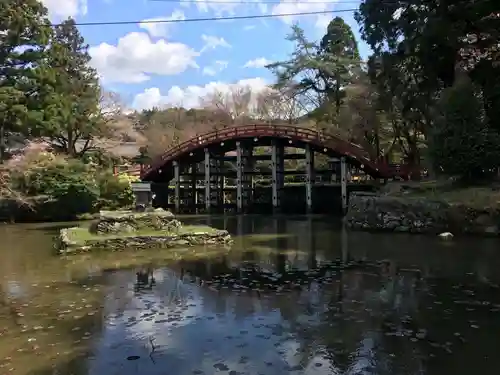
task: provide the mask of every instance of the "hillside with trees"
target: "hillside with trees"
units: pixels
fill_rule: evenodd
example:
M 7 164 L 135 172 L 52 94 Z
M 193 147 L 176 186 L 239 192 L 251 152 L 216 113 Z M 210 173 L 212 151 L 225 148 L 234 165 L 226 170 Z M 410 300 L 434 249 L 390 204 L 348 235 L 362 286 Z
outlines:
M 450 6 L 439 3 L 425 11 L 418 0 L 412 5 L 396 1 L 389 4 L 381 0 L 367 0 L 362 3 L 356 15 L 363 37 L 374 51 L 367 61 L 362 61 L 352 29 L 338 16 L 328 24 L 327 33 L 318 41 L 309 40 L 300 26 L 294 25 L 287 39 L 295 47 L 288 59 L 267 66 L 275 74 L 276 83 L 265 93 L 252 93 L 248 87 L 214 93 L 204 100 L 205 108 L 188 110 L 181 108 L 155 109 L 138 114 L 150 155 L 156 155 L 169 146 L 210 130 L 256 121 L 294 124 L 310 127 L 321 132 L 338 135 L 363 146 L 372 159 L 408 163 L 417 169 L 423 166 L 439 175 L 462 177 L 467 180 L 488 179 L 496 173 L 500 159 L 500 152 L 496 146 L 499 140 L 499 68 L 498 6 L 490 0 L 476 4 L 464 1 Z

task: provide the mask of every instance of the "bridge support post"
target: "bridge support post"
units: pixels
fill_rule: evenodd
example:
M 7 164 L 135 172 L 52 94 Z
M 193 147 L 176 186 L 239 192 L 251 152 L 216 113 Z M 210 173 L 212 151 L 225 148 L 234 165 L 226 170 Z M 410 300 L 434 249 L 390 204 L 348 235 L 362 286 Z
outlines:
M 253 150 L 253 145 L 246 143 L 243 146 L 242 162 L 243 174 L 242 178 L 243 198 L 243 207 L 248 208 L 252 204 L 253 198 L 253 182 L 254 178 L 253 173 L 254 169 Z
M 281 205 L 280 198 L 284 183 L 284 178 L 283 174 L 284 168 L 284 145 L 277 140 L 274 140 L 272 144 L 271 166 L 272 170 L 272 204 L 274 210 L 278 210 Z
M 252 175 L 251 173 L 253 169 L 252 160 L 252 146 L 250 146 L 238 141 L 236 142 L 237 160 L 237 210 L 239 213 L 243 212 L 245 208 L 247 208 L 251 200 L 253 187 L 252 180 Z
M 197 184 L 198 180 L 197 176 L 198 168 L 198 164 L 194 162 L 191 162 L 191 180 L 190 178 L 191 186 L 191 192 L 190 203 L 191 207 L 189 207 L 189 211 L 193 210 L 193 212 L 197 213 L 198 211 L 198 206 L 197 208 L 198 200 L 198 195 Z
M 207 211 L 210 211 L 211 207 L 211 160 L 210 153 L 208 148 L 205 148 L 204 151 L 205 155 L 204 166 L 204 171 L 205 177 L 204 175 L 205 193 L 205 207 Z
M 178 161 L 173 161 L 174 175 L 174 203 L 176 212 L 179 212 L 180 208 L 180 166 Z
M 348 200 L 347 193 L 347 166 L 346 157 L 341 157 L 340 161 L 341 179 L 341 196 L 342 208 L 344 215 L 347 211 L 347 204 Z
M 306 158 L 306 208 L 308 213 L 311 213 L 313 209 L 313 184 L 315 179 L 314 172 L 315 172 L 314 167 L 314 153 L 310 146 L 310 144 L 306 144 L 305 154 Z
M 225 201 L 224 190 L 225 179 L 224 172 L 224 154 L 220 155 L 217 161 L 216 167 L 217 175 L 216 179 L 217 187 L 217 205 L 219 206 L 222 211 L 224 211 L 224 205 Z
M 242 179 L 243 175 L 242 162 L 242 149 L 241 144 L 238 140 L 236 143 L 237 163 L 236 162 L 237 170 L 237 178 L 236 182 L 237 186 L 237 209 L 238 213 L 241 213 L 243 208 L 243 202 L 242 197 L 243 199 L 242 188 Z

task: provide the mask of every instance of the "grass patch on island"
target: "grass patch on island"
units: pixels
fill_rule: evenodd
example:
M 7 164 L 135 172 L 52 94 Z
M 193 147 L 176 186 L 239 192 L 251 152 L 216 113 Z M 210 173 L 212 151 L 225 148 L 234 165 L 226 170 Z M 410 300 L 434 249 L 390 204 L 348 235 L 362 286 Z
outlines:
M 107 235 L 91 233 L 88 226 L 69 228 L 67 231 L 68 239 L 73 242 L 79 245 L 85 245 L 86 242 L 112 239 L 119 238 L 130 238 L 142 236 L 162 236 L 185 235 L 198 233 L 215 234 L 218 230 L 209 226 L 197 225 L 190 225 L 188 226 L 183 226 L 177 230 L 173 231 L 166 231 L 150 229 L 145 229 L 132 232 L 113 234 L 105 234 Z
M 452 204 L 460 204 L 478 209 L 489 208 L 496 208 L 500 209 L 500 188 L 493 186 L 462 186 L 445 181 L 424 181 L 420 182 L 401 183 L 398 187 L 396 184 L 389 188 L 386 195 L 391 196 L 414 198 L 422 198 L 443 201 Z

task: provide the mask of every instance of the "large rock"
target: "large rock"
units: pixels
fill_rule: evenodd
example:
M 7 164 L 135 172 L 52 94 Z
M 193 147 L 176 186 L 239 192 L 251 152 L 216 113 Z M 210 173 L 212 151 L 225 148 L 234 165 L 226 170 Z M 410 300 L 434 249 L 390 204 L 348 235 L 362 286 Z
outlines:
M 147 212 L 121 211 L 102 211 L 98 219 L 91 224 L 90 228 L 84 227 L 78 227 L 62 229 L 56 243 L 56 247 L 61 254 L 84 252 L 96 249 L 115 251 L 127 249 L 141 249 L 161 247 L 187 247 L 199 245 L 228 245 L 232 243 L 231 237 L 227 231 L 203 226 L 192 226 L 184 227 L 175 217 L 172 213 L 161 209 Z
M 106 237 L 89 239 L 82 242 L 78 242 L 71 239 L 71 232 L 82 228 L 67 228 L 61 230 L 56 247 L 60 254 L 72 254 L 92 251 L 95 250 L 120 251 L 129 249 L 140 250 L 155 248 L 187 248 L 195 246 L 226 246 L 231 245 L 233 241 L 229 233 L 225 230 L 215 230 L 186 233 L 155 235 L 144 235 L 113 237 Z
M 491 208 L 479 209 L 472 208 L 463 204 L 451 204 L 447 202 L 422 198 L 378 196 L 368 196 L 352 195 L 349 200 L 348 212 L 344 219 L 347 226 L 352 229 L 422 233 L 430 233 L 435 234 L 444 232 L 495 235 L 500 235 L 500 210 Z
M 92 233 L 106 235 L 110 234 L 129 233 L 144 230 L 153 230 L 172 231 L 181 227 L 181 223 L 176 219 L 173 213 L 161 209 L 157 209 L 150 212 L 118 211 L 101 211 L 98 219 L 91 226 L 90 230 Z

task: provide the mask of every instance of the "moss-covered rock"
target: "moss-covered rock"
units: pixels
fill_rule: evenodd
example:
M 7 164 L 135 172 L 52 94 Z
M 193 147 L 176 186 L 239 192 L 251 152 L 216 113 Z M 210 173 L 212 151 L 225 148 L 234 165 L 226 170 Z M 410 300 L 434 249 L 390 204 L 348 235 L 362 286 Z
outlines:
M 181 223 L 176 219 L 173 213 L 161 209 L 157 209 L 150 212 L 118 211 L 101 211 L 98 219 L 90 227 L 90 232 L 97 234 L 115 234 L 136 232 L 147 229 L 166 231 L 173 231 L 181 227 Z
M 231 237 L 227 231 L 204 226 L 182 226 L 172 213 L 161 209 L 149 212 L 117 211 L 102 211 L 99 218 L 88 227 L 77 227 L 62 229 L 58 238 L 56 247 L 60 253 L 74 253 L 85 252 L 97 249 L 115 251 L 126 249 L 137 249 L 183 247 L 188 247 L 198 245 L 228 245 L 232 243 Z
M 230 245 L 232 241 L 231 237 L 227 231 L 223 230 L 204 230 L 200 227 L 198 231 L 190 231 L 175 233 L 158 233 L 115 236 L 89 237 L 83 240 L 75 240 L 79 233 L 83 228 L 68 228 L 61 230 L 58 245 L 58 251 L 62 254 L 80 253 L 97 250 L 118 251 L 129 249 L 134 249 L 141 250 L 155 248 L 164 248 L 189 247 L 203 245 Z

